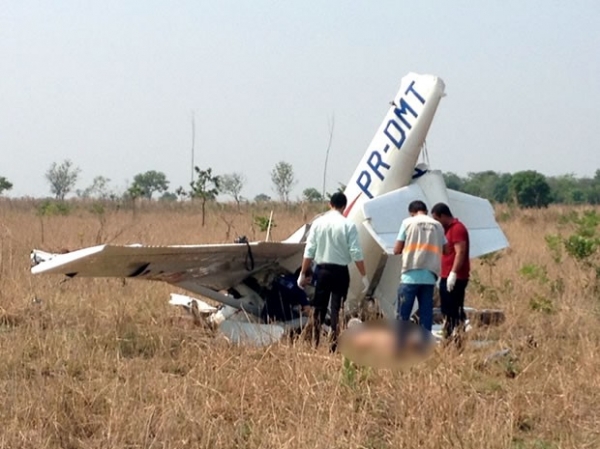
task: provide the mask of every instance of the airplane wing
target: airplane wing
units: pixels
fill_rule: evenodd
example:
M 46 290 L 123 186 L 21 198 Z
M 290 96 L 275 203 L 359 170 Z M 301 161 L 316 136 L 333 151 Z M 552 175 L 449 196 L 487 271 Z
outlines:
M 448 189 L 434 188 L 432 182 L 424 182 L 411 184 L 368 201 L 363 204 L 363 210 L 366 219 L 364 225 L 370 234 L 389 255 L 393 254 L 393 248 L 402 220 L 408 216 L 408 204 L 415 200 L 423 200 L 429 208 L 439 201 L 445 201 L 449 206 L 454 216 L 460 219 L 469 231 L 470 245 L 469 258 L 475 258 L 505 248 L 509 246 L 507 239 L 495 219 L 493 208 L 488 200 Z
M 262 242 L 246 243 L 167 246 L 153 246 L 131 245 L 127 246 L 101 245 L 82 249 L 64 254 L 51 254 L 33 250 L 32 255 L 32 264 L 31 273 L 36 274 L 64 274 L 70 277 L 113 277 L 163 281 L 175 285 L 197 285 L 202 292 L 206 288 L 216 291 L 222 290 L 238 284 L 249 275 L 269 265 L 299 253 L 304 250 L 304 244 L 296 243 Z

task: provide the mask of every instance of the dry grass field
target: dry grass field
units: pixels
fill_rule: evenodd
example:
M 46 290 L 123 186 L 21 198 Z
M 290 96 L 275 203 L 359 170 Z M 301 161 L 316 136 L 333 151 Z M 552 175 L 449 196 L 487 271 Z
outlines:
M 0 203 L 0 448 L 9 448 L 399 448 L 600 448 L 600 358 L 599 295 L 590 283 L 590 272 L 567 257 L 554 261 L 543 236 L 563 230 L 560 217 L 570 209 L 555 207 L 541 211 L 497 211 L 512 247 L 497 260 L 485 264 L 473 261 L 473 279 L 467 292 L 467 306 L 503 308 L 507 322 L 495 327 L 476 329 L 476 334 L 498 340 L 490 348 L 441 351 L 427 361 L 399 372 L 348 368 L 340 356 L 329 356 L 325 348 L 315 351 L 299 343 L 295 346 L 285 343 L 261 349 L 233 347 L 180 318 L 184 312 L 168 304 L 169 293 L 178 291 L 165 284 L 107 279 L 74 279 L 63 282 L 61 277 L 30 275 L 28 254 L 33 247 L 53 251 L 91 245 L 98 242 L 160 244 L 224 242 L 243 234 L 254 240 L 265 236 L 252 225 L 252 213 L 268 216 L 269 210 L 209 210 L 206 228 L 202 229 L 198 210 L 166 204 L 94 213 L 82 206 L 64 216 L 37 216 L 34 202 L 6 200 Z M 283 239 L 317 211 L 299 207 L 275 211 L 274 239 Z M 485 364 L 486 356 L 500 348 L 511 348 L 510 355 Z

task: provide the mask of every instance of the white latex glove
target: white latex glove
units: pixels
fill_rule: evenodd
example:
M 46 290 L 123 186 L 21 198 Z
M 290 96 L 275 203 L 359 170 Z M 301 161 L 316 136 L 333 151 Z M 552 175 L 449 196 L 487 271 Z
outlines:
M 370 282 L 367 276 L 366 275 L 362 277 L 362 282 L 364 286 L 362 293 L 366 293 L 369 287 L 370 283 Z
M 451 272 L 447 279 L 447 289 L 449 292 L 453 290 L 454 287 L 456 282 L 457 276 L 455 272 Z
M 305 276 L 303 272 L 300 272 L 300 274 L 298 278 L 297 283 L 298 287 L 304 290 Z

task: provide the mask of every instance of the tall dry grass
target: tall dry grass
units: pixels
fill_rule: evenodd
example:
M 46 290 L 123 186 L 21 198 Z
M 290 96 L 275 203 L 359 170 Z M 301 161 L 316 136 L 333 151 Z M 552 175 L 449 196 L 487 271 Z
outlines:
M 33 206 L 13 201 L 0 203 L 0 397 L 0 448 L 440 448 L 600 448 L 599 358 L 598 298 L 586 284 L 586 274 L 569 260 L 555 264 L 546 248 L 543 236 L 557 230 L 559 216 L 566 211 L 555 207 L 544 211 L 498 211 L 512 247 L 492 267 L 473 261 L 474 276 L 466 299 L 469 306 L 503 308 L 508 320 L 498 327 L 477 329 L 477 335 L 499 340 L 493 346 L 482 349 L 467 348 L 461 355 L 449 349 L 419 365 L 401 372 L 354 370 L 343 365 L 341 357 L 286 343 L 265 348 L 234 347 L 180 318 L 183 312 L 167 304 L 168 294 L 174 290 L 165 284 L 107 279 L 73 279 L 63 283 L 59 277 L 30 275 L 28 258 L 31 248 L 55 250 L 96 244 L 100 228 L 102 239 L 120 243 L 170 244 L 230 241 L 237 235 L 259 238 L 265 235 L 252 228 L 252 210 L 210 209 L 206 228 L 201 228 L 197 210 L 172 206 L 146 206 L 134 212 L 128 209 L 106 212 L 103 226 L 97 216 L 81 208 L 67 216 L 37 217 Z M 316 210 L 276 210 L 274 239 L 283 239 Z M 546 267 L 548 281 L 528 280 L 518 273 L 527 263 Z M 511 348 L 511 355 L 486 364 L 485 357 L 498 348 Z M 254 213 L 268 216 L 268 208 Z

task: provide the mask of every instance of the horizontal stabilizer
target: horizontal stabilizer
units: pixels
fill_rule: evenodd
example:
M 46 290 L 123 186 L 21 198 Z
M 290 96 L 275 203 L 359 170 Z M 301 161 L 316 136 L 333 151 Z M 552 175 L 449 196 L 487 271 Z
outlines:
M 408 211 L 408 205 L 415 200 L 422 200 L 430 209 L 438 199 L 447 195 L 447 202 L 454 216 L 460 219 L 469 231 L 470 245 L 470 258 L 476 258 L 500 250 L 509 246 L 507 239 L 495 219 L 494 210 L 489 201 L 485 199 L 444 188 L 445 192 L 438 192 L 438 188 L 431 187 L 426 183 L 414 183 L 363 203 L 365 219 L 364 226 L 385 252 L 393 255 L 393 249 L 402 221 L 409 216 Z
M 470 248 L 470 258 L 476 258 L 509 247 L 509 243 L 505 235 L 496 221 L 493 207 L 488 200 L 482 198 L 448 189 L 449 206 L 454 216 L 460 219 L 462 223 L 466 226 L 469 232 Z

